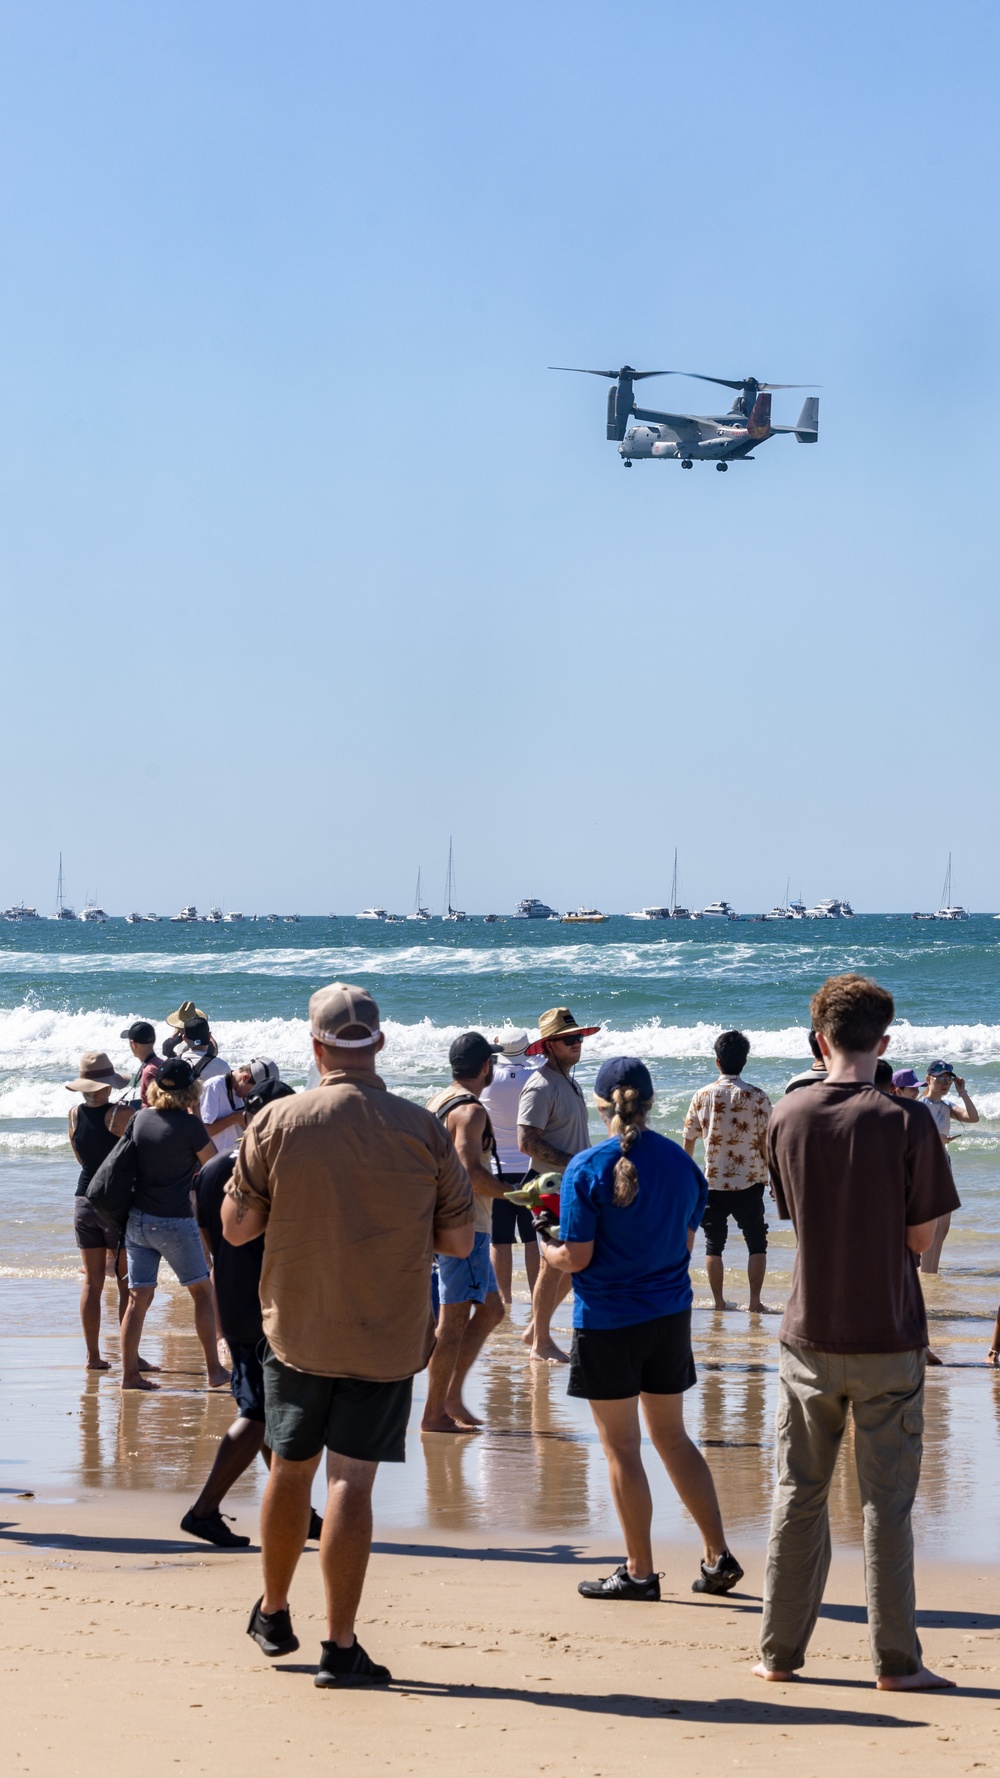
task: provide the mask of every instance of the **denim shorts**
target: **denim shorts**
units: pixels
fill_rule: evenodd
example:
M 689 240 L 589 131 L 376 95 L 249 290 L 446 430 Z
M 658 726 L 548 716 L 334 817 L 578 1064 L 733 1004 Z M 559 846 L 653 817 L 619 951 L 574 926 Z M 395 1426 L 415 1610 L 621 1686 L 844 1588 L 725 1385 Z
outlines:
M 128 1264 L 128 1283 L 133 1288 L 156 1286 L 161 1256 L 169 1263 L 181 1285 L 189 1286 L 208 1279 L 209 1273 L 196 1221 L 193 1216 L 168 1218 L 133 1210 L 129 1213 L 125 1241 Z
M 483 1303 L 488 1294 L 499 1291 L 490 1255 L 491 1234 L 487 1232 L 477 1232 L 474 1237 L 474 1246 L 468 1258 L 461 1259 L 437 1254 L 437 1263 L 439 1278 L 440 1300 L 441 1304 Z

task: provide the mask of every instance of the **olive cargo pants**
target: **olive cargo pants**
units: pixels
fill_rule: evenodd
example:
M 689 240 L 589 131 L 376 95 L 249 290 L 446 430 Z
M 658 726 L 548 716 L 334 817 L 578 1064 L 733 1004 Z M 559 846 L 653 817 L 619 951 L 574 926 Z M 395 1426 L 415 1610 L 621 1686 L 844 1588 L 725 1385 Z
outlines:
M 877 1676 L 903 1676 L 919 1671 L 922 1653 L 916 1631 L 911 1510 L 921 1470 L 925 1351 L 847 1355 L 780 1346 L 780 1391 L 776 1427 L 776 1481 L 765 1575 L 761 1651 L 764 1666 L 775 1671 L 800 1669 L 820 1609 L 831 1556 L 828 1497 L 849 1408 L 853 1412 L 857 1474 L 862 1502 L 866 1594 L 872 1659 Z

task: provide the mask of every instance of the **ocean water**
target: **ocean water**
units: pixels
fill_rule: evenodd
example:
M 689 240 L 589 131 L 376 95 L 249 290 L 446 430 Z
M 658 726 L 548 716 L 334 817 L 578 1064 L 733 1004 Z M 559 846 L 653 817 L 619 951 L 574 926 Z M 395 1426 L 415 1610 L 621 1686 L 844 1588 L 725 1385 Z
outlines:
M 310 1061 L 306 1009 L 313 988 L 336 978 L 363 982 L 379 1000 L 387 1043 L 379 1064 L 389 1086 L 418 1100 L 447 1080 L 448 1043 L 461 1029 L 493 1030 L 508 1020 L 531 1029 L 545 1007 L 567 1003 L 580 1021 L 602 1029 L 585 1047 L 578 1078 L 587 1089 L 602 1058 L 621 1052 L 643 1056 L 655 1077 L 657 1127 L 677 1137 L 690 1093 L 714 1073 L 710 1047 L 719 1029 L 739 1025 L 752 1039 L 746 1075 L 777 1097 L 790 1074 L 808 1065 L 808 998 L 825 976 L 850 969 L 872 974 L 893 991 L 898 1009 L 888 1057 L 919 1070 L 941 1055 L 962 1071 L 983 1119 L 951 1146 L 961 1201 L 938 1278 L 924 1281 L 934 1343 L 946 1361 L 929 1397 L 941 1408 L 927 1435 L 942 1500 L 962 1501 L 962 1523 L 1000 1526 L 992 1482 L 1000 1454 L 997 1382 L 980 1367 L 1000 1292 L 1000 923 L 986 916 L 947 926 L 874 915 L 845 922 L 669 926 L 620 918 L 593 929 L 520 922 L 386 926 L 349 919 L 303 919 L 299 925 L 0 925 L 0 1280 L 5 1358 L 0 1407 L 27 1454 L 9 1458 L 82 1485 L 164 1475 L 184 1444 L 178 1426 L 194 1418 L 216 1438 L 232 1411 L 224 1400 L 200 1398 L 186 1297 L 167 1282 L 149 1322 L 162 1354 L 187 1353 L 171 1389 L 139 1404 L 147 1437 L 134 1442 L 121 1423 L 87 1448 L 112 1453 L 104 1469 L 80 1470 L 68 1446 L 53 1446 L 44 1429 L 72 1412 L 93 1430 L 95 1414 L 135 1416 L 135 1403 L 119 1408 L 112 1383 L 81 1377 L 76 1309 L 78 1265 L 70 1221 L 76 1168 L 66 1138 L 67 1092 L 83 1050 L 100 1048 L 124 1068 L 131 1058 L 118 1033 L 135 1017 L 150 1018 L 164 1035 L 166 1013 L 189 997 L 209 1015 L 223 1054 L 233 1063 L 271 1054 L 294 1085 L 303 1084 Z M 505 1423 L 461 1456 L 428 1456 L 426 1492 L 409 1469 L 387 1479 L 396 1522 L 476 1520 L 501 1479 L 509 1501 L 525 1499 L 523 1480 L 544 1473 L 558 1497 L 565 1466 L 576 1464 L 589 1525 L 612 1523 L 588 1417 L 566 1399 L 562 1371 L 537 1379 L 509 1331 L 489 1348 L 476 1383 L 480 1401 Z M 694 1254 L 699 1430 L 748 1529 L 760 1534 L 766 1517 L 776 1361 L 776 1319 L 751 1330 L 745 1312 L 722 1317 L 710 1313 L 700 1240 Z M 795 1243 L 789 1228 L 772 1223 L 767 1300 L 780 1308 L 790 1280 Z M 961 1544 L 961 1524 L 928 1511 L 924 1527 L 942 1549 Z M 732 1297 L 746 1304 L 742 1244 L 730 1237 Z M 513 1321 L 527 1314 L 523 1291 Z M 40 1373 L 37 1342 L 49 1356 Z

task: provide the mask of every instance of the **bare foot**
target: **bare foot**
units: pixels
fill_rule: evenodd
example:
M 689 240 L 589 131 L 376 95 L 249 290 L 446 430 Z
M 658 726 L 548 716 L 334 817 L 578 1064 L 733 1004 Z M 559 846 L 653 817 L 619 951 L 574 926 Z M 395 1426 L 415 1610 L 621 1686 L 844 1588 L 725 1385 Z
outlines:
M 99 1354 L 88 1356 L 86 1367 L 87 1371 L 96 1371 L 105 1372 L 111 1368 L 109 1361 L 102 1360 Z
M 533 1323 L 530 1319 L 528 1323 L 520 1337 L 523 1343 L 530 1347 L 533 1343 L 534 1338 Z
M 779 1313 L 778 1309 L 769 1305 L 765 1305 L 761 1302 L 751 1302 L 749 1305 L 749 1314 L 763 1314 L 767 1315 Z
M 443 1414 L 431 1420 L 426 1419 L 422 1420 L 420 1429 L 422 1433 L 473 1434 L 479 1429 L 475 1426 L 461 1423 L 448 1414 Z
M 222 1368 L 216 1371 L 212 1371 L 208 1373 L 208 1386 L 213 1389 L 225 1387 L 230 1383 L 230 1373 Z
M 758 1663 L 752 1670 L 754 1675 L 768 1682 L 787 1683 L 795 1681 L 798 1677 L 794 1672 L 768 1669 L 762 1663 Z
M 550 1339 L 544 1346 L 531 1350 L 530 1357 L 533 1362 L 546 1363 L 570 1363 L 570 1357 Z
M 1000 1361 L 1000 1353 L 997 1348 L 992 1347 L 988 1350 L 985 1363 L 993 1368 L 997 1368 Z
M 142 1372 L 158 1374 L 161 1370 L 160 1366 L 145 1360 L 140 1356 L 138 1360 L 138 1369 Z
M 722 1312 L 731 1311 L 735 1309 L 737 1305 L 730 1301 L 724 1300 L 722 1301 L 715 1301 L 712 1306 L 715 1312 Z
M 474 1428 L 482 1426 L 483 1420 L 468 1409 L 460 1399 L 458 1402 L 446 1401 L 444 1411 L 445 1417 L 453 1420 L 460 1425 Z
M 956 1683 L 921 1666 L 916 1674 L 900 1676 L 881 1676 L 876 1679 L 876 1689 L 883 1691 L 932 1691 L 956 1688 Z
M 121 1386 L 122 1390 L 136 1389 L 148 1392 L 158 1390 L 159 1386 L 144 1375 L 138 1371 L 133 1375 L 123 1375 Z

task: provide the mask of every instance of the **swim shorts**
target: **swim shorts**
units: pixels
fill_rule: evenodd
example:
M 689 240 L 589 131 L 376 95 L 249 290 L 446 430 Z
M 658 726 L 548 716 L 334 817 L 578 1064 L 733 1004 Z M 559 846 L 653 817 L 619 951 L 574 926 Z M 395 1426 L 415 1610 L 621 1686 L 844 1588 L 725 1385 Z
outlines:
M 483 1303 L 488 1295 L 499 1291 L 490 1255 L 491 1234 L 478 1231 L 474 1236 L 474 1245 L 469 1257 L 462 1259 L 436 1254 L 439 1279 L 440 1299 L 441 1304 Z
M 711 1257 L 722 1257 L 727 1241 L 729 1217 L 733 1216 L 744 1237 L 749 1255 L 764 1254 L 767 1249 L 767 1228 L 764 1206 L 764 1185 L 760 1184 L 737 1191 L 709 1190 L 701 1226 L 706 1238 L 706 1254 Z
M 254 1422 L 265 1423 L 264 1379 L 261 1357 L 262 1341 L 251 1344 L 235 1344 L 228 1342 L 231 1359 L 231 1391 L 241 1416 Z
M 325 1447 L 336 1454 L 364 1462 L 405 1462 L 405 1438 L 412 1398 L 412 1377 L 394 1383 L 319 1376 L 286 1367 L 265 1344 L 263 1362 L 266 1440 L 273 1452 L 288 1461 L 309 1461 Z
M 587 1400 L 625 1400 L 643 1393 L 677 1395 L 693 1387 L 697 1380 L 691 1345 L 691 1308 L 618 1329 L 574 1329 L 567 1394 Z

